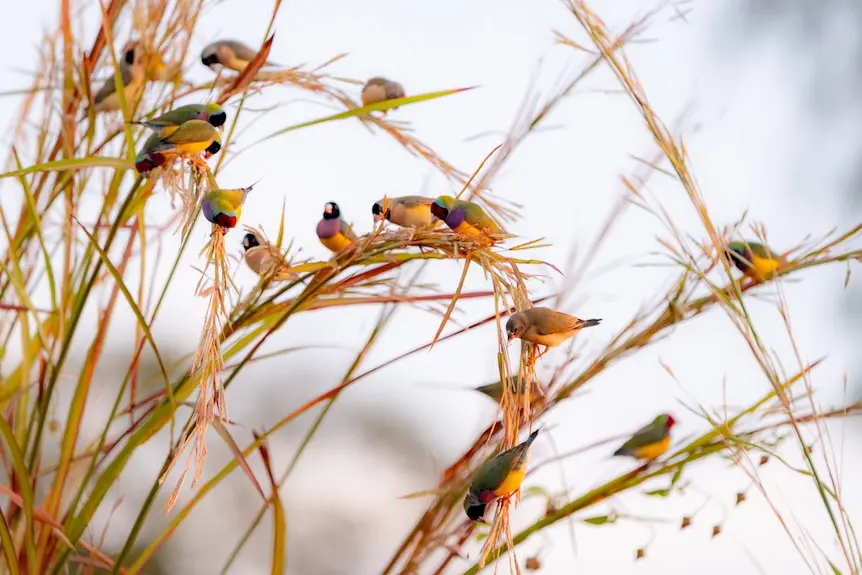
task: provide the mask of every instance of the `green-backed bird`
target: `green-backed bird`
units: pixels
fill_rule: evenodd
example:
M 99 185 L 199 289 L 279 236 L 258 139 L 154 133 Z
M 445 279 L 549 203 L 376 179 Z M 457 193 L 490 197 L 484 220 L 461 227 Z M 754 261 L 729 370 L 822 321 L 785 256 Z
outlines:
M 153 119 L 130 122 L 133 124 L 142 125 L 159 133 L 162 137 L 166 137 L 173 133 L 184 123 L 190 120 L 203 120 L 217 128 L 223 126 L 226 120 L 226 113 L 220 105 L 215 103 L 208 104 L 192 104 L 179 107 Z
M 433 215 L 442 220 L 457 234 L 474 237 L 484 237 L 493 242 L 495 240 L 488 236 L 504 233 L 498 224 L 476 203 L 464 200 L 460 200 L 448 195 L 436 197 L 430 208 Z
M 146 79 L 145 52 L 140 42 L 132 41 L 126 44 L 118 62 L 119 69 L 126 102 L 130 109 L 143 89 Z M 93 96 L 92 109 L 96 113 L 120 110 L 120 99 L 115 86 L 115 76 L 113 73 Z M 86 110 L 83 117 L 87 116 Z
M 368 80 L 364 86 L 361 93 L 361 99 L 363 106 L 367 106 L 384 101 L 406 97 L 403 86 L 399 83 L 382 77 L 375 77 Z M 381 111 L 385 114 L 388 110 Z M 396 107 L 391 109 L 398 109 Z
M 676 423 L 675 419 L 669 414 L 661 414 L 648 424 L 637 431 L 618 449 L 614 452 L 613 456 L 629 456 L 641 460 L 652 461 L 666 452 L 670 444 L 670 430 Z
M 384 213 L 384 199 L 375 202 L 372 207 L 372 212 L 375 221 L 385 219 L 401 227 L 422 228 L 430 225 L 436 219 L 431 212 L 431 206 L 434 200 L 431 198 L 415 195 L 387 198 L 388 206 Z
M 208 221 L 221 227 L 225 231 L 234 227 L 240 218 L 243 205 L 248 193 L 253 189 L 254 183 L 246 188 L 232 189 L 218 189 L 208 192 L 204 197 L 202 204 L 202 212 Z
M 739 241 L 729 243 L 725 251 L 726 257 L 745 275 L 757 281 L 764 281 L 772 278 L 776 270 L 786 263 L 784 258 L 776 254 L 766 245 L 760 243 Z
M 249 268 L 261 277 L 268 277 L 275 281 L 282 281 L 295 280 L 298 276 L 292 272 L 282 253 L 278 247 L 269 243 L 263 238 L 254 233 L 247 233 L 244 237 L 242 243 L 244 250 L 244 259 Z
M 357 238 L 350 225 L 342 219 L 339 206 L 334 202 L 329 202 L 325 204 L 322 218 L 317 225 L 316 232 L 321 243 L 331 251 L 337 253 L 341 251 L 353 243 Z
M 519 490 L 525 476 L 529 450 L 530 446 L 541 430 L 537 429 L 522 443 L 487 460 L 480 466 L 469 488 L 464 501 L 464 508 L 467 515 L 473 521 L 480 521 L 486 512 L 487 505 L 500 498 L 508 497 Z
M 168 136 L 164 137 L 157 133 L 150 136 L 136 159 L 135 169 L 140 173 L 147 173 L 156 167 L 163 166 L 179 156 L 187 157 L 196 155 L 201 152 L 205 152 L 205 157 L 211 156 L 221 150 L 221 140 L 219 130 L 213 127 L 209 122 L 201 120 L 188 120 Z
M 519 338 L 524 341 L 545 346 L 542 356 L 549 348 L 557 346 L 573 336 L 581 329 L 598 325 L 603 320 L 599 319 L 582 319 L 544 307 L 533 307 L 515 313 L 510 316 L 506 324 L 507 339 L 510 343 L 514 338 Z
M 258 51 L 253 49 L 239 41 L 227 39 L 214 42 L 208 45 L 202 50 L 201 57 L 201 62 L 212 70 L 216 71 L 216 65 L 220 65 L 224 67 L 235 71 L 240 72 L 257 56 Z M 263 65 L 270 66 L 278 66 L 278 65 L 268 61 Z

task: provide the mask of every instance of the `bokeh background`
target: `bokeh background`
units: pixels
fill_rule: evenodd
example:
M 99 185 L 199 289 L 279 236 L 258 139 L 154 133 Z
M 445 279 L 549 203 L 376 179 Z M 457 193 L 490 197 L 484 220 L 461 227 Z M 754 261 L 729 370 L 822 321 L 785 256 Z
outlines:
M 849 0 L 703 0 L 664 10 L 641 40 L 626 49 L 654 109 L 682 135 L 714 223 L 729 226 L 743 214 L 766 225 L 770 244 L 780 250 L 860 221 L 861 6 Z M 282 490 L 287 507 L 289 573 L 297 575 L 372 574 L 379 571 L 423 509 L 424 500 L 397 497 L 434 486 L 440 474 L 494 417 L 495 404 L 468 389 L 496 378 L 496 335 L 489 325 L 382 370 L 342 393 Z M 402 82 L 410 94 L 479 84 L 476 90 L 395 111 L 444 158 L 470 173 L 512 125 L 527 94 L 546 94 L 579 72 L 591 56 L 554 43 L 552 29 L 585 40 L 577 23 L 560 2 L 503 0 L 408 2 L 396 0 L 289 0 L 278 17 L 271 60 L 288 65 L 321 63 L 344 51 L 350 54 L 331 71 L 358 79 L 382 74 Z M 773 464 L 762 469 L 768 499 L 750 490 L 748 501 L 735 508 L 736 493 L 749 487 L 747 477 L 718 460 L 693 472 L 686 495 L 661 500 L 632 494 L 600 507 L 641 518 L 601 527 L 564 522 L 523 546 L 520 557 L 538 554 L 547 573 L 706 575 L 735 571 L 792 574 L 809 572 L 770 508 L 775 505 L 797 534 L 801 528 L 833 558 L 839 553 L 827 517 L 810 480 Z M 544 129 L 527 140 L 494 184 L 496 194 L 523 204 L 523 218 L 509 228 L 526 239 L 544 237 L 554 244 L 536 255 L 564 267 L 574 251 L 580 259 L 624 190 L 619 177 L 640 169 L 632 156 L 651 157 L 655 150 L 641 119 L 608 70 L 601 68 L 558 106 Z M 371 229 L 370 205 L 384 195 L 448 193 L 452 188 L 438 173 L 387 137 L 350 120 L 293 132 L 241 153 L 218 178 L 223 187 L 243 186 L 263 177 L 244 207 L 243 224 L 261 225 L 274 237 L 283 200 L 287 202 L 286 229 L 306 256 L 326 256 L 313 231 L 325 201 L 337 201 L 358 232 Z M 532 461 L 629 431 L 668 409 L 679 419 L 678 436 L 696 433 L 707 425 L 681 405 L 742 406 L 767 392 L 769 385 L 725 315 L 717 310 L 676 328 L 666 339 L 613 366 L 549 418 L 555 428 L 533 446 Z M 228 409 L 239 442 L 340 381 L 380 313 L 370 308 L 306 313 L 290 321 L 264 351 L 306 345 L 310 348 L 249 366 L 228 391 Z M 675 276 L 657 240 L 668 234 L 655 216 L 630 206 L 567 301 L 564 311 L 605 320 L 580 341 L 584 359 L 595 353 Z M 803 360 L 828 359 L 811 377 L 823 407 L 857 399 L 859 289 L 844 288 L 845 268 L 837 265 L 795 275 L 784 287 Z M 261 503 L 239 470 L 187 519 L 162 550 L 152 573 L 216 574 Z M 59 3 L 38 0 L 16 5 L 0 23 L 0 92 L 26 87 L 46 30 L 55 28 Z M 163 461 L 169 438 L 162 433 L 137 455 L 101 512 L 107 552 L 119 550 Z M 206 243 L 205 227 L 197 227 L 181 270 L 187 290 L 173 289 L 154 330 L 160 349 L 178 359 L 196 347 L 206 302 L 194 297 L 198 246 Z M 216 38 L 233 37 L 255 46 L 263 37 L 271 8 L 268 1 L 220 3 L 202 18 L 191 54 Z M 596 450 L 543 469 L 529 480 L 554 494 L 576 494 L 631 467 Z M 249 101 L 249 107 L 280 106 L 264 123 L 245 112 L 238 149 L 278 128 L 328 114 L 326 106 L 290 89 L 274 89 Z M 370 368 L 431 339 L 440 317 L 405 306 L 362 366 Z M 852 517 L 862 509 L 859 427 L 848 421 L 829 426 L 845 489 L 842 497 Z M 114 318 L 107 357 L 98 367 L 104 412 L 134 349 L 133 315 L 127 309 Z M 682 229 L 701 239 L 700 222 L 681 186 L 657 173 L 647 187 Z M 788 335 L 771 302 L 754 301 L 751 311 L 755 324 L 789 372 L 797 368 Z M 268 572 L 271 522 L 264 520 L 230 572 L 249 575 Z M 274 437 L 271 443 L 277 473 L 287 466 L 317 412 L 311 412 Z M 653 4 L 596 0 L 590 6 L 618 33 Z M 456 287 L 461 264 L 441 261 L 423 270 L 422 279 L 450 292 Z M 490 301 L 462 303 L 448 330 L 491 313 Z M 213 434 L 204 474 L 219 469 L 231 456 Z M 543 505 L 532 498 L 512 513 L 516 528 L 533 521 Z M 6 94 L 0 101 L 0 125 L 10 124 L 22 98 Z M 155 511 L 143 531 L 142 542 L 161 532 L 167 519 Z M 563 285 L 558 277 L 531 286 L 534 296 L 552 293 Z M 154 217 L 167 216 L 170 202 L 164 196 L 151 201 Z M 250 290 L 257 278 L 237 264 L 236 281 Z M 85 10 L 87 38 L 96 31 L 98 6 Z M 204 80 L 210 71 L 190 59 L 187 76 Z M 68 365 L 73 374 L 89 342 L 81 340 Z M 239 254 L 241 233 L 227 235 L 229 250 Z M 468 278 L 468 290 L 487 287 L 479 273 Z M 546 355 L 542 369 L 550 371 L 563 353 Z M 173 254 L 180 236 L 167 236 L 163 249 Z M 695 515 L 691 529 L 678 531 L 683 515 Z M 781 452 L 796 463 L 799 449 L 790 444 Z M 19 200 L 4 197 L 9 184 L 0 185 L 3 209 Z M 93 439 L 100 422 L 93 420 L 82 440 Z M 163 504 L 177 475 L 173 474 L 159 496 Z M 634 562 L 635 549 L 646 546 L 647 558 Z M 460 573 L 468 564 L 456 560 L 449 572 Z M 54 415 L 62 421 L 66 406 L 57 402 Z M 722 524 L 722 536 L 710 538 L 714 524 Z

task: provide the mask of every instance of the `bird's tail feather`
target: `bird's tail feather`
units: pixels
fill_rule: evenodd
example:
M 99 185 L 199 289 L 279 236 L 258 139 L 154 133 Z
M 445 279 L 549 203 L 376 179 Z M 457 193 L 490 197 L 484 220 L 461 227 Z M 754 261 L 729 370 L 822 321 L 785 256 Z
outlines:
M 583 328 L 584 328 L 596 326 L 600 324 L 602 320 L 600 319 L 589 319 L 585 320 L 581 320 L 580 326 L 578 327 Z

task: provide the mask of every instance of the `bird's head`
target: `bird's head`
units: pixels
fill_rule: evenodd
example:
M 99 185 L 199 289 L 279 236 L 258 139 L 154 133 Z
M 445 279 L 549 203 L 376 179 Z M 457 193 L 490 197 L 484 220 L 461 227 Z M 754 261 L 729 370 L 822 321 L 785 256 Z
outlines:
M 247 233 L 244 237 L 242 241 L 242 245 L 245 251 L 250 249 L 261 245 L 256 235 L 252 233 Z
M 213 142 L 206 148 L 205 152 L 210 156 L 214 155 L 220 151 L 221 147 L 220 138 L 214 138 Z
M 208 46 L 203 49 L 201 56 L 201 62 L 210 69 L 214 71 L 216 70 L 216 66 L 220 64 L 218 53 L 218 46 L 213 44 Z
M 529 327 L 529 323 L 526 316 L 522 313 L 519 312 L 511 315 L 506 324 L 507 341 L 510 342 L 514 339 L 522 337 Z
M 669 430 L 676 424 L 676 420 L 674 419 L 672 415 L 666 413 L 658 416 L 657 420 L 663 424 L 665 428 Z
M 728 244 L 725 250 L 725 254 L 729 261 L 738 266 L 746 264 L 751 261 L 752 255 L 750 248 L 745 242 L 741 242 L 735 241 Z
M 445 220 L 448 216 L 451 204 L 454 199 L 453 197 L 444 195 L 436 198 L 432 203 L 430 208 L 432 215 L 441 220 Z
M 142 63 L 145 55 L 143 47 L 139 41 L 128 41 L 123 48 L 123 61 L 127 66 L 131 66 Z
M 481 521 L 483 518 L 487 508 L 487 504 L 481 502 L 472 492 L 469 492 L 465 498 L 463 506 L 466 514 L 471 521 Z
M 325 220 L 329 220 L 336 219 L 340 218 L 340 210 L 338 205 L 334 202 L 327 202 L 324 207 L 323 217 Z
M 222 129 L 226 121 L 226 113 L 220 105 L 213 103 L 210 104 L 206 104 L 205 111 L 207 117 L 202 119 L 206 120 L 213 126 Z
M 391 215 L 391 210 L 386 208 L 385 213 L 383 208 L 384 200 L 379 201 L 374 203 L 372 207 L 372 213 L 374 216 L 374 222 L 379 221 L 383 219 L 389 219 Z

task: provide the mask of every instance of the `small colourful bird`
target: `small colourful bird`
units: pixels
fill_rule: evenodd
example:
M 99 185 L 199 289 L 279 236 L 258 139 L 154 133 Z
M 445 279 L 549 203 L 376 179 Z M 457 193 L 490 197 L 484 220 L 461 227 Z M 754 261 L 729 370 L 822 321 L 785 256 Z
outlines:
M 220 65 L 224 67 L 235 71 L 240 72 L 257 56 L 258 51 L 236 40 L 219 40 L 208 45 L 202 50 L 201 57 L 201 62 L 212 70 L 216 71 L 216 65 Z M 267 61 L 265 66 L 278 66 L 277 64 Z
M 676 423 L 675 419 L 669 414 L 661 414 L 648 424 L 637 431 L 618 449 L 614 452 L 613 456 L 629 456 L 641 460 L 652 461 L 666 452 L 670 444 L 670 430 Z
M 204 196 L 202 204 L 202 211 L 206 219 L 210 222 L 221 227 L 225 232 L 235 226 L 241 215 L 242 207 L 248 194 L 253 188 L 255 183 L 245 188 L 233 189 L 218 189 L 210 191 Z
M 494 235 L 504 233 L 498 224 L 490 217 L 484 211 L 478 204 L 470 201 L 460 200 L 448 195 L 436 197 L 430 208 L 432 214 L 439 219 L 444 221 L 455 233 L 475 237 L 485 236 L 488 240 L 494 240 L 487 235 Z
M 322 244 L 334 253 L 338 253 L 353 243 L 357 238 L 350 225 L 342 219 L 339 207 L 335 202 L 329 202 L 325 204 L 322 221 L 321 219 L 317 225 L 316 232 Z
M 384 199 L 375 202 L 372 207 L 375 222 L 385 219 L 401 227 L 422 228 L 430 225 L 436 219 L 431 212 L 431 206 L 434 200 L 431 198 L 416 195 L 388 198 L 387 212 L 383 212 Z
M 125 89 L 124 94 L 128 106 L 132 105 L 144 87 L 146 80 L 145 52 L 141 44 L 137 41 L 127 42 L 123 50 L 122 56 L 118 64 L 121 76 L 121 82 Z M 115 86 L 115 74 L 112 74 L 102 85 L 93 97 L 92 109 L 95 113 L 115 111 L 120 109 L 120 99 Z M 84 118 L 88 113 L 85 109 Z
M 486 511 L 487 505 L 500 498 L 508 497 L 519 490 L 525 476 L 530 445 L 536 438 L 540 430 L 537 429 L 522 443 L 487 460 L 480 466 L 469 488 L 464 501 L 464 508 L 469 520 L 478 521 L 482 519 Z
M 205 121 L 217 128 L 223 126 L 226 120 L 226 113 L 219 104 L 213 103 L 209 104 L 192 104 L 179 107 L 153 119 L 136 121 L 130 123 L 144 126 L 159 133 L 161 137 L 166 137 L 173 133 L 184 123 L 190 120 L 200 120 Z
M 247 233 L 244 237 L 242 243 L 244 250 L 244 259 L 249 268 L 259 276 L 270 278 L 275 281 L 291 281 L 297 279 L 298 275 L 291 271 L 289 266 L 279 248 L 269 243 L 264 239 L 253 233 Z
M 764 281 L 774 277 L 775 271 L 786 263 L 785 258 L 776 254 L 766 245 L 754 242 L 730 242 L 725 251 L 726 257 L 745 275 L 756 281 Z
M 515 313 L 510 316 L 506 324 L 507 339 L 510 343 L 515 337 L 534 344 L 544 345 L 545 349 L 539 357 L 551 348 L 559 345 L 576 334 L 581 329 L 598 325 L 603 320 L 599 319 L 582 319 L 544 307 L 533 307 Z
M 163 137 L 157 132 L 151 135 L 147 140 L 135 160 L 135 167 L 138 173 L 145 174 L 158 167 L 164 166 L 171 162 L 178 156 L 191 156 L 204 151 L 207 158 L 217 153 L 221 148 L 221 142 L 219 130 L 215 128 L 208 122 L 201 120 L 188 120 L 168 136 Z
M 362 90 L 361 95 L 361 99 L 363 106 L 367 106 L 384 101 L 405 97 L 405 91 L 401 84 L 382 77 L 373 77 L 367 81 Z M 383 110 L 384 115 L 388 110 Z M 391 109 L 398 109 L 396 107 Z

